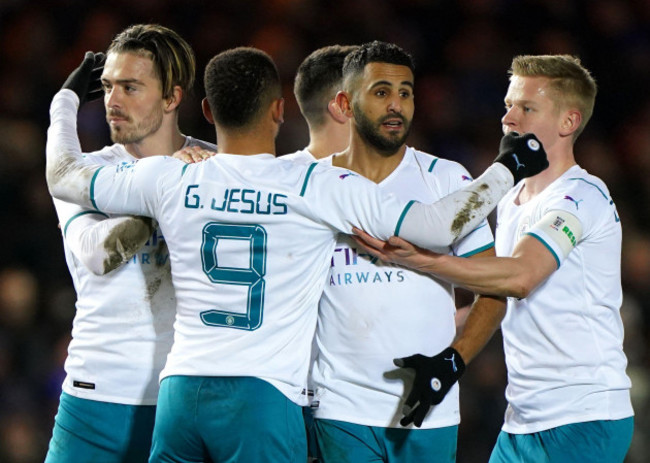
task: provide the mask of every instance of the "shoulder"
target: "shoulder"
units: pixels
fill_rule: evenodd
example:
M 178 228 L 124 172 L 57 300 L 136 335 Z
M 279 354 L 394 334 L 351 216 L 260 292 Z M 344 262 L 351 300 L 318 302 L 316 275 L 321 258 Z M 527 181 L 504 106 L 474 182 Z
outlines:
M 213 151 L 217 151 L 217 145 L 213 143 L 197 139 L 193 137 L 187 135 L 186 140 L 186 146 L 198 146 L 207 150 Z
M 552 200 L 559 201 L 572 205 L 576 208 L 580 207 L 594 209 L 601 208 L 611 203 L 610 193 L 605 183 L 599 178 L 590 174 L 585 170 L 577 166 L 575 166 L 566 173 L 561 180 L 552 186 Z
M 115 144 L 103 147 L 102 149 L 95 151 L 82 154 L 86 158 L 92 160 L 93 163 L 102 164 L 116 164 L 126 162 L 130 162 L 135 160 L 126 150 L 121 144 Z
M 544 198 L 544 210 L 560 209 L 571 213 L 580 219 L 584 227 L 594 226 L 609 221 L 613 216 L 615 223 L 619 222 L 613 201 L 610 197 L 609 190 L 602 180 L 576 165 L 568 171 L 562 178 L 551 186 L 551 191 Z
M 278 159 L 288 160 L 290 161 L 302 163 L 310 163 L 316 161 L 313 155 L 307 150 L 303 149 L 298 151 L 280 156 Z
M 567 187 L 577 191 L 585 192 L 583 193 L 597 197 L 606 200 L 610 200 L 610 193 L 605 183 L 598 177 L 588 173 L 585 169 L 579 168 L 569 174 L 565 180 Z
M 412 148 L 408 148 L 412 153 L 414 162 L 421 166 L 422 169 L 431 174 L 436 175 L 468 175 L 468 171 L 463 165 L 458 162 L 440 157 Z

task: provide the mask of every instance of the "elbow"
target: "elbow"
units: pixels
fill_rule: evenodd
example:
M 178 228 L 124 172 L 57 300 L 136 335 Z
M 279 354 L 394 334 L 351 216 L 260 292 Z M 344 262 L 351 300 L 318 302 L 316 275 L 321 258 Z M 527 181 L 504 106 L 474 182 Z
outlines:
M 104 262 L 100 262 L 95 260 L 88 262 L 83 262 L 84 266 L 93 274 L 97 276 L 103 276 L 110 272 L 113 268 L 107 268 L 104 264 Z
M 55 168 L 48 161 L 46 168 L 45 176 L 46 180 L 47 187 L 50 194 L 53 198 L 64 200 L 66 199 L 66 192 L 63 186 L 65 182 L 60 181 L 62 180 L 61 176 Z
M 519 299 L 523 299 L 529 296 L 530 293 L 535 289 L 537 285 L 531 280 L 527 278 L 523 274 L 523 277 L 515 278 L 508 284 L 506 285 L 505 296 L 511 297 L 515 297 Z

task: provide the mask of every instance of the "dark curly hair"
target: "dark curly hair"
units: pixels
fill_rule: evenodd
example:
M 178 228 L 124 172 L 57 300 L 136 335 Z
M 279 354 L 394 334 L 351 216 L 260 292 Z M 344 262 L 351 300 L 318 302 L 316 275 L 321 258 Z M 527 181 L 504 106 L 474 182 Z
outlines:
M 242 128 L 255 121 L 262 109 L 267 107 L 273 99 L 281 98 L 281 87 L 279 74 L 276 65 L 268 54 L 258 49 L 247 47 L 238 47 L 220 53 L 212 58 L 206 66 L 204 78 L 206 97 L 216 123 L 222 126 L 232 128 Z

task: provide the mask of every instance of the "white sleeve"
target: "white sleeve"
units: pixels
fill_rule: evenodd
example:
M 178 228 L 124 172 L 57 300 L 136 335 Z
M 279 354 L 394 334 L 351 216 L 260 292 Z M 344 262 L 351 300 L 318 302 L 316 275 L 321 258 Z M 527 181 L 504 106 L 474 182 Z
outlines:
M 65 89 L 59 91 L 53 98 L 50 108 L 50 125 L 47 132 L 46 155 L 46 177 L 49 191 L 53 197 L 87 207 L 91 207 L 89 191 L 90 182 L 95 172 L 99 166 L 91 164 L 84 159 L 77 133 L 77 113 L 79 102 L 77 95 L 71 90 Z
M 129 260 L 144 245 L 151 235 L 152 231 L 152 223 L 151 219 L 135 216 L 108 217 L 96 211 L 86 211 L 71 218 L 66 224 L 62 224 L 64 237 L 70 250 L 83 265 L 95 275 L 103 275 L 117 268 Z
M 542 242 L 551 253 L 556 261 L 558 267 L 581 240 L 583 235 L 582 225 L 579 218 L 573 214 L 565 210 L 558 209 L 548 211 L 539 221 L 532 226 L 526 234 L 533 236 Z
M 383 192 L 377 185 L 356 173 L 343 169 L 315 163 L 309 167 L 301 194 L 309 203 L 313 216 L 344 233 L 351 233 L 352 227 L 360 228 L 376 238 L 384 240 L 391 235 L 397 235 L 421 247 L 439 251 L 474 230 L 494 208 L 500 199 L 513 185 L 513 176 L 507 168 L 498 163 L 487 169 L 485 173 L 464 188 L 456 191 L 432 204 L 423 204 L 413 201 L 402 201 L 393 194 Z
M 513 185 L 514 180 L 512 175 L 506 167 L 499 163 L 494 163 L 479 177 L 467 186 L 448 195 L 433 204 L 410 203 L 403 215 L 395 234 L 421 247 L 432 249 L 437 249 L 449 246 L 475 229 L 490 213 L 496 206 L 498 202 Z

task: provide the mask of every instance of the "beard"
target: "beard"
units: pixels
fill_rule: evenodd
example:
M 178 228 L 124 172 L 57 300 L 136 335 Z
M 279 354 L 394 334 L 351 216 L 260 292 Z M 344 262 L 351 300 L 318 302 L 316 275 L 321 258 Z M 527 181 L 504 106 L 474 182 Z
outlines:
M 378 150 L 382 154 L 389 156 L 395 154 L 404 144 L 410 132 L 411 126 L 410 121 L 408 121 L 400 114 L 388 115 L 380 119 L 377 123 L 367 118 L 357 103 L 353 104 L 356 128 L 361 137 L 369 144 Z M 398 117 L 401 119 L 404 129 L 403 135 L 396 134 L 385 136 L 380 133 L 380 128 L 383 122 L 387 119 L 395 118 Z
M 163 113 L 162 108 L 156 106 L 145 118 L 135 124 L 130 117 L 120 126 L 114 126 L 109 124 L 112 143 L 128 144 L 141 142 L 145 138 L 159 130 L 162 125 L 163 119 Z M 107 116 L 111 115 L 115 116 L 124 117 L 126 116 L 118 111 L 111 111 Z

